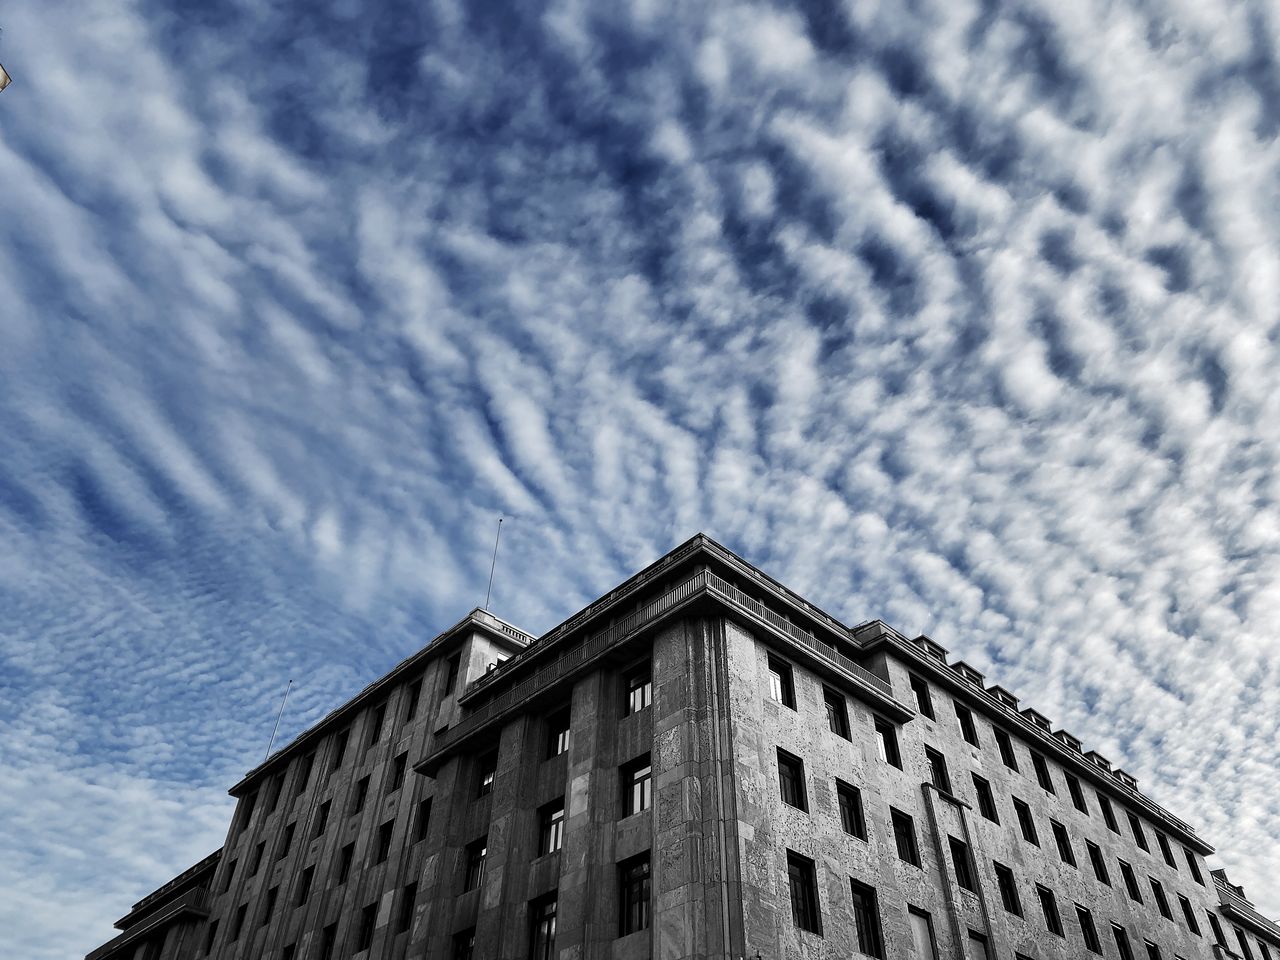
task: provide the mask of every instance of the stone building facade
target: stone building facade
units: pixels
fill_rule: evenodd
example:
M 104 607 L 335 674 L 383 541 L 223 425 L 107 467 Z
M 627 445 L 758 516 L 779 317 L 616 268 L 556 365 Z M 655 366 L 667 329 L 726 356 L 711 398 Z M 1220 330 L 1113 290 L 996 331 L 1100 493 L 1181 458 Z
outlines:
M 139 903 L 120 924 L 122 934 L 88 955 L 88 960 L 324 960 L 378 958 L 428 960 L 693 960 L 697 958 L 944 958 L 1168 960 L 1280 960 L 1280 930 L 1202 858 L 1214 851 L 1191 827 L 1144 796 L 1129 775 L 925 637 L 908 639 L 878 620 L 848 628 L 701 534 L 537 639 L 478 609 L 278 752 L 231 789 L 239 804 L 222 848 Z

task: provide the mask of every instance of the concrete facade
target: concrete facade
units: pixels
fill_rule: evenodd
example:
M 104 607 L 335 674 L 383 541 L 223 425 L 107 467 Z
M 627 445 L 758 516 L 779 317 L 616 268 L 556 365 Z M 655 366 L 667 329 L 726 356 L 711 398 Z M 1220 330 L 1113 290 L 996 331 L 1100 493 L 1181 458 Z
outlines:
M 91 960 L 418 958 L 426 960 L 612 960 L 732 958 L 1125 958 L 1112 926 L 1124 933 L 1133 960 L 1224 957 L 1280 960 L 1280 930 L 1202 860 L 1213 849 L 1188 826 L 1141 794 L 1132 778 L 962 663 L 926 637 L 907 639 L 878 621 L 847 628 L 714 542 L 699 535 L 538 639 L 477 610 L 248 774 L 231 792 L 241 801 L 221 850 L 134 907 L 134 928 L 90 954 Z M 918 865 L 901 857 L 894 817 L 913 827 Z M 1052 893 L 1061 933 L 1046 918 L 1037 887 Z M 996 869 L 1007 870 L 1020 908 L 1007 906 Z M 1037 843 L 1024 838 L 1014 800 L 1025 806 Z M 898 764 L 884 759 L 881 730 L 897 742 Z M 1139 902 L 1127 889 L 1121 864 L 1132 870 Z M 1078 906 L 1097 935 L 1088 940 Z M 1007 735 L 1011 762 L 996 740 Z

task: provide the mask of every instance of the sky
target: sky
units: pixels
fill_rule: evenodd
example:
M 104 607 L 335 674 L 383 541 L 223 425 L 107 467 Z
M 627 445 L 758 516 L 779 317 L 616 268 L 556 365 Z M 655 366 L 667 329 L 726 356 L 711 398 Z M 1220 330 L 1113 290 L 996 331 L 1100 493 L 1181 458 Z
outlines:
M 606 2 L 17 0 L 0 9 L 0 58 L 15 80 L 0 97 L 0 869 L 0 955 L 40 959 L 80 955 L 107 939 L 132 902 L 220 845 L 233 805 L 225 790 L 262 758 L 286 680 L 295 680 L 281 734 L 290 738 L 484 601 L 496 517 L 507 518 L 490 609 L 538 634 L 701 529 L 849 624 L 879 617 L 908 635 L 926 633 L 1136 776 L 1149 796 L 1194 825 L 1265 913 L 1280 914 L 1280 727 L 1280 175 L 1280 16 L 1272 5 L 1211 0 L 799 0 L 792 4 Z

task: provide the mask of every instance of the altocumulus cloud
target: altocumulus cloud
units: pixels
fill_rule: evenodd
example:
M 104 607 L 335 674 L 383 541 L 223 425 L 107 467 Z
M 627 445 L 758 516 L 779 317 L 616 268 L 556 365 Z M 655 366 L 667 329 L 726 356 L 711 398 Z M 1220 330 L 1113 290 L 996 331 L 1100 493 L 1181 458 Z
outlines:
M 285 735 L 296 733 L 481 600 L 494 515 L 508 513 L 495 610 L 539 631 L 700 528 L 851 622 L 878 615 L 907 632 L 928 632 L 1133 772 L 1155 798 L 1199 826 L 1266 911 L 1280 914 L 1272 877 L 1279 834 L 1280 382 L 1275 305 L 1280 299 L 1280 23 L 1267 5 L 1205 0 L 737 4 L 356 2 L 58 0 L 8 9 L 3 60 L 18 80 L 0 99 L 0 539 L 0 821 L 0 953 L 33 958 L 72 956 L 100 942 L 129 903 L 218 844 L 231 806 L 223 790 L 260 757 L 285 678 L 299 680 Z

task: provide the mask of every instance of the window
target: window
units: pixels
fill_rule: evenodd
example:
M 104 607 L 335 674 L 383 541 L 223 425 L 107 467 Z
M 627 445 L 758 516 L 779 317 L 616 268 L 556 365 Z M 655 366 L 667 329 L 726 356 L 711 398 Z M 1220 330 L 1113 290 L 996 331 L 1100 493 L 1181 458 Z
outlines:
M 529 909 L 530 939 L 529 960 L 553 960 L 557 956 L 555 948 L 558 898 L 553 894 L 533 901 Z
M 335 735 L 333 741 L 330 756 L 329 769 L 330 773 L 340 768 L 344 760 L 350 733 L 350 729 L 344 729 Z
M 1202 936 L 1199 926 L 1194 914 L 1191 903 L 1186 897 L 1179 894 L 1178 898 L 1188 929 L 1197 936 Z
M 945 760 L 941 753 L 926 746 L 925 751 L 926 760 L 929 770 L 931 782 L 936 789 L 943 793 L 950 795 L 952 791 Z
M 241 802 L 237 833 L 242 833 L 248 826 L 252 818 L 255 809 L 258 796 L 257 790 L 244 798 Z
M 651 755 L 646 753 L 620 768 L 623 793 L 623 816 L 627 817 L 648 809 L 652 803 L 652 778 Z
M 1149 846 L 1143 829 L 1140 821 L 1137 816 L 1132 813 L 1127 813 L 1127 816 L 1133 836 L 1140 849 L 1149 852 Z
M 1050 794 L 1055 794 L 1056 792 L 1047 763 L 1043 756 L 1033 751 L 1031 754 L 1033 765 L 1039 785 Z
M 1064 773 L 1071 799 L 1074 807 L 1079 811 L 1087 816 L 1089 815 L 1088 809 L 1084 794 L 1080 782 L 1076 777 L 1069 773 Z
M 413 841 L 415 843 L 425 840 L 429 831 L 432 802 L 432 798 L 426 798 L 418 802 L 415 815 Z
M 483 876 L 485 861 L 487 853 L 487 835 L 467 845 L 464 852 L 464 860 L 465 864 L 463 890 L 465 892 L 475 889 L 480 886 Z
M 1173 919 L 1162 884 L 1155 877 L 1149 877 L 1149 881 L 1153 896 L 1155 900 L 1161 916 L 1168 920 Z
M 807 812 L 807 803 L 803 763 L 801 759 L 778 748 L 777 753 L 780 791 L 782 802 Z
M 1097 954 L 1102 954 L 1101 945 L 1096 930 L 1091 911 L 1077 903 L 1075 908 L 1084 943 L 1089 952 Z
M 345 883 L 349 876 L 354 853 L 354 843 L 348 843 L 341 850 L 339 855 L 336 880 L 337 885 L 341 885 Z
M 1014 771 L 1019 771 L 1016 756 L 1010 736 L 1005 731 L 994 727 L 993 732 L 996 739 L 1003 764 Z
M 872 887 L 851 878 L 850 883 L 857 949 L 865 955 L 883 960 L 885 955 L 876 892 Z
M 394 825 L 394 819 L 380 825 L 377 832 L 376 843 L 376 849 L 374 863 L 381 863 L 387 860 L 390 850 Z
M 215 919 L 211 923 L 209 927 L 205 942 L 204 951 L 205 954 L 210 954 L 215 943 L 219 924 L 219 921 Z
M 404 722 L 408 723 L 415 719 L 417 714 L 418 705 L 422 684 L 422 678 L 418 677 L 407 687 L 406 694 L 404 717 Z
M 1058 936 L 1065 936 L 1056 904 L 1056 900 L 1052 891 L 1045 887 L 1037 885 L 1037 891 L 1040 901 L 1046 925 L 1048 931 Z
M 490 751 L 479 758 L 477 769 L 475 797 L 482 797 L 488 795 L 492 792 L 496 775 L 498 757 L 496 751 Z
M 1184 856 L 1193 878 L 1197 884 L 1204 886 L 1204 882 L 1197 860 L 1191 851 L 1184 847 Z
M 647 852 L 623 862 L 618 865 L 620 914 L 619 937 L 649 929 L 651 921 L 650 899 L 651 891 L 650 857 Z
M 309 898 L 314 876 L 315 867 L 312 865 L 305 868 L 301 876 L 299 881 L 295 898 L 295 906 L 299 907 L 305 905 Z
M 1271 954 L 1266 942 L 1263 939 L 1259 938 L 1258 943 L 1262 954 L 1263 960 L 1272 960 Z
M 986 936 L 971 929 L 968 932 L 968 946 L 967 957 L 971 960 L 990 960 L 990 954 L 988 948 L 988 942 Z
M 989 782 L 977 774 L 971 774 L 981 816 L 996 824 L 1000 822 L 992 791 Z
M 230 941 L 234 942 L 238 940 L 242 931 L 247 910 L 247 903 L 243 903 L 238 906 L 234 915 Z
M 821 921 L 814 861 L 788 850 L 787 855 L 788 874 L 793 921 L 801 929 L 821 934 Z
M 1106 886 L 1110 886 L 1109 874 L 1100 847 L 1091 841 L 1086 840 L 1086 847 L 1093 871 L 1097 880 Z
M 771 655 L 768 658 L 768 669 L 771 699 L 793 710 L 796 709 L 792 668 L 784 661 Z
M 544 856 L 561 849 L 563 838 L 565 811 L 564 797 L 543 806 L 539 812 L 540 829 L 539 833 L 538 856 Z
M 366 743 L 366 749 L 370 748 L 377 743 L 380 738 L 385 719 L 386 709 L 386 703 L 378 705 L 373 712 L 368 731 Z
M 961 888 L 977 893 L 974 868 L 970 856 L 968 845 L 964 842 L 952 836 L 948 836 L 950 850 L 957 883 Z
M 455 689 L 460 671 L 461 652 L 454 654 L 447 659 L 446 664 L 446 673 L 444 685 L 444 695 L 447 696 Z
M 403 784 L 405 779 L 407 762 L 407 751 L 394 758 L 390 775 L 385 792 L 388 794 L 392 793 L 399 789 Z
M 842 694 L 824 686 L 824 702 L 826 711 L 828 726 L 831 732 L 846 740 L 850 740 L 850 730 L 846 703 Z
M 1239 927 L 1233 928 L 1240 946 L 1243 957 L 1247 960 L 1254 960 L 1252 951 L 1244 933 Z
M 913 820 L 910 815 L 890 807 L 892 825 L 896 844 L 897 852 L 900 859 L 920 868 L 921 863 L 917 846 Z
M 1223 947 L 1227 947 L 1225 936 L 1217 917 L 1211 911 L 1205 911 L 1216 942 Z
M 454 935 L 453 939 L 452 960 L 473 960 L 475 937 L 475 929 L 471 928 Z
M 267 814 L 272 813 L 277 807 L 284 783 L 284 773 L 277 773 L 271 779 L 268 784 L 267 791 Z
M 336 944 L 337 932 L 337 923 L 327 925 L 323 930 L 322 934 L 318 960 L 332 960 Z
M 1134 960 L 1127 934 L 1124 928 L 1114 923 L 1111 926 L 1114 938 L 1120 958 L 1120 960 Z
M 249 876 L 256 876 L 260 868 L 265 855 L 266 840 L 259 842 L 255 848 L 251 865 Z
M 409 931 L 412 925 L 416 905 L 417 883 L 415 882 L 407 885 L 402 889 L 396 927 L 396 932 L 401 933 Z
M 1167 839 L 1165 836 L 1157 831 L 1155 835 L 1163 857 L 1168 866 L 1177 871 L 1177 864 Z
M 1118 860 L 1124 882 L 1130 899 L 1138 903 L 1144 902 L 1134 874 L 1130 865 L 1126 862 L 1122 860 Z
M 962 735 L 966 742 L 975 747 L 980 747 L 980 743 L 972 712 L 965 706 L 955 701 L 954 708 Z
M 331 800 L 325 800 L 319 807 L 317 811 L 317 815 L 313 825 L 312 836 L 312 840 L 323 835 L 326 829 L 331 806 Z
M 922 909 L 909 905 L 908 910 L 909 925 L 911 930 L 912 940 L 918 960 L 938 960 L 937 946 L 930 914 Z
M 896 730 L 892 723 L 877 716 L 875 720 L 875 729 L 877 737 L 877 746 L 881 760 L 901 769 L 902 765 L 896 734 Z
M 1002 903 L 1005 910 L 1017 916 L 1023 916 L 1022 909 L 1014 875 L 1010 868 L 998 862 L 992 862 Z
M 861 840 L 866 840 L 867 836 L 860 792 L 857 788 L 840 780 L 836 780 L 836 789 L 841 826 L 845 833 L 849 834 Z
M 286 827 L 280 841 L 276 856 L 276 862 L 286 858 L 291 850 L 292 842 L 296 826 L 296 822 L 291 822 Z
M 1104 820 L 1109 830 L 1116 834 L 1120 833 L 1111 803 L 1107 797 L 1100 793 L 1095 793 L 1102 811 Z
M 369 784 L 369 776 L 367 775 L 357 782 L 353 796 L 351 812 L 352 815 L 360 813 L 364 808 L 367 797 Z
M 651 664 L 647 661 L 628 673 L 625 678 L 626 699 L 624 706 L 624 716 L 634 714 L 651 705 L 652 699 L 652 677 Z
M 223 879 L 221 892 L 225 893 L 230 889 L 235 873 L 238 862 L 238 860 L 232 859 L 223 875 Z M 256 870 L 249 874 L 252 876 Z
M 266 895 L 260 921 L 260 926 L 266 926 L 270 923 L 278 897 L 279 890 L 278 885 L 269 888 Z
M 1144 944 L 1146 951 L 1148 960 L 1162 960 L 1162 956 L 1158 945 L 1149 940 L 1144 940 Z
M 922 715 L 930 719 L 936 719 L 932 704 L 930 689 L 928 684 L 923 678 L 910 674 L 910 685 L 915 697 L 918 710 Z
M 293 794 L 295 798 L 303 794 L 309 784 L 314 764 L 314 753 L 309 753 L 304 757 L 300 763 L 299 770 L 295 780 Z
M 1014 796 L 1012 800 L 1023 838 L 1032 845 L 1039 846 L 1038 836 L 1030 809 L 1027 804 Z
M 357 929 L 355 945 L 355 952 L 360 952 L 371 949 L 377 914 L 377 902 L 365 906 L 361 911 Z
M 1059 856 L 1062 861 L 1074 867 L 1077 863 L 1066 828 L 1063 824 L 1051 820 L 1051 826 Z
M 546 721 L 546 738 L 545 757 L 549 759 L 568 752 L 570 740 L 570 712 L 567 708 L 549 716 Z

